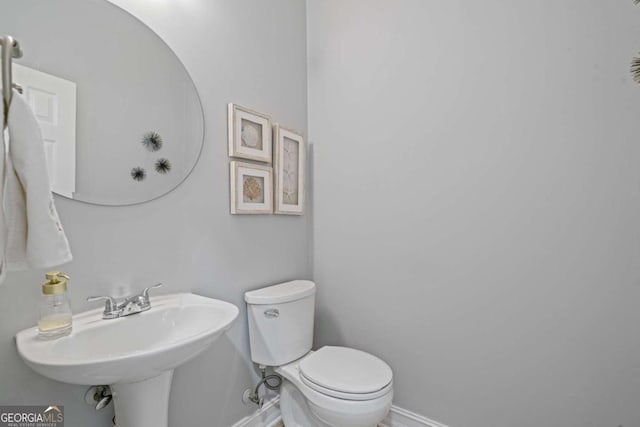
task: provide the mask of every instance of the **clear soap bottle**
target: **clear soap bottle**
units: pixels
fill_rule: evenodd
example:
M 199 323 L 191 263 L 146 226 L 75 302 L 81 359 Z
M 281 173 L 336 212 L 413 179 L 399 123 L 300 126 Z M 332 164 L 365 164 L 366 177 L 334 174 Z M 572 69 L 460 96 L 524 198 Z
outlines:
M 42 284 L 42 293 L 39 308 L 39 316 L 38 329 L 40 338 L 51 339 L 62 337 L 70 334 L 72 329 L 72 314 L 67 293 L 67 281 L 71 279 L 66 275 L 58 271 L 45 273 L 47 281 Z

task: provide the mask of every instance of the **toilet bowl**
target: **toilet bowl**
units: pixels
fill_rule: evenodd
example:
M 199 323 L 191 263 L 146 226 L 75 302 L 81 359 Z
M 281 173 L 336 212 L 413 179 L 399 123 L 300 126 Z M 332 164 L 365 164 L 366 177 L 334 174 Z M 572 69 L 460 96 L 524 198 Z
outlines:
M 350 427 L 373 427 L 385 417 L 392 404 L 393 393 L 391 369 L 382 361 L 364 352 L 344 347 L 332 347 L 326 346 L 289 364 L 275 368 L 275 372 L 282 376 L 284 380 L 281 390 L 280 404 L 283 420 L 287 427 L 331 426 Z
M 273 367 L 275 372 L 284 378 L 280 392 L 280 405 L 284 424 L 288 427 L 374 427 L 384 419 L 392 404 L 393 393 L 392 370 L 384 361 L 368 353 L 347 347 L 326 346 L 312 352 L 315 297 L 316 286 L 312 281 L 296 280 L 245 293 L 249 325 L 250 344 L 252 360 L 260 365 Z

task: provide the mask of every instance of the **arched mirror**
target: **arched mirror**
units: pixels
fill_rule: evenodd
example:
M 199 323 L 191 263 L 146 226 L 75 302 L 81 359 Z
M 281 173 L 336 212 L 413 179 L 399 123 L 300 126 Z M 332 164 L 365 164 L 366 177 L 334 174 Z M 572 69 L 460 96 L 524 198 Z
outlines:
M 0 0 L 0 32 L 14 36 L 21 44 L 25 56 L 14 62 L 13 81 L 23 87 L 23 92 L 35 113 L 43 131 L 53 192 L 75 200 L 102 205 L 129 205 L 151 200 L 170 192 L 186 179 L 195 165 L 202 149 L 204 130 L 203 112 L 195 86 L 182 63 L 162 39 L 138 19 L 106 0 Z

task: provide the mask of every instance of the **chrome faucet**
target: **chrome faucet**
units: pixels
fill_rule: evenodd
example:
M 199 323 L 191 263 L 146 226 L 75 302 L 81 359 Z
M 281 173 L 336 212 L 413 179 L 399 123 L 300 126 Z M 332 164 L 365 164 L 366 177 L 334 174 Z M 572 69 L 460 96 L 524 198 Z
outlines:
M 149 310 L 151 308 L 149 295 L 149 290 L 161 287 L 162 283 L 157 284 L 146 288 L 139 294 L 128 297 L 122 302 L 118 303 L 114 297 L 108 296 L 92 296 L 87 298 L 87 301 L 91 301 L 106 300 L 103 315 L 103 319 L 113 319 L 138 313 Z

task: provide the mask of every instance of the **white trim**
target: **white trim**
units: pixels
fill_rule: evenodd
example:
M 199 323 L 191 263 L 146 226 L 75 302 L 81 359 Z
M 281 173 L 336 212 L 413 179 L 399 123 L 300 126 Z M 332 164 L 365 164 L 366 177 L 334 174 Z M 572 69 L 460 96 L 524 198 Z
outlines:
M 378 427 L 448 427 L 443 424 L 396 406 L 392 406 L 386 418 L 380 423 Z M 231 427 L 276 427 L 280 425 L 281 417 L 279 406 L 279 396 L 277 396 L 264 405 L 263 408 L 237 422 Z
M 281 420 L 279 405 L 279 396 L 277 396 L 264 404 L 262 408 L 257 410 L 252 414 L 242 419 L 233 425 L 232 427 L 276 427 Z
M 396 406 L 392 406 L 387 416 L 379 425 L 379 427 L 448 427 L 445 425 L 420 415 Z

